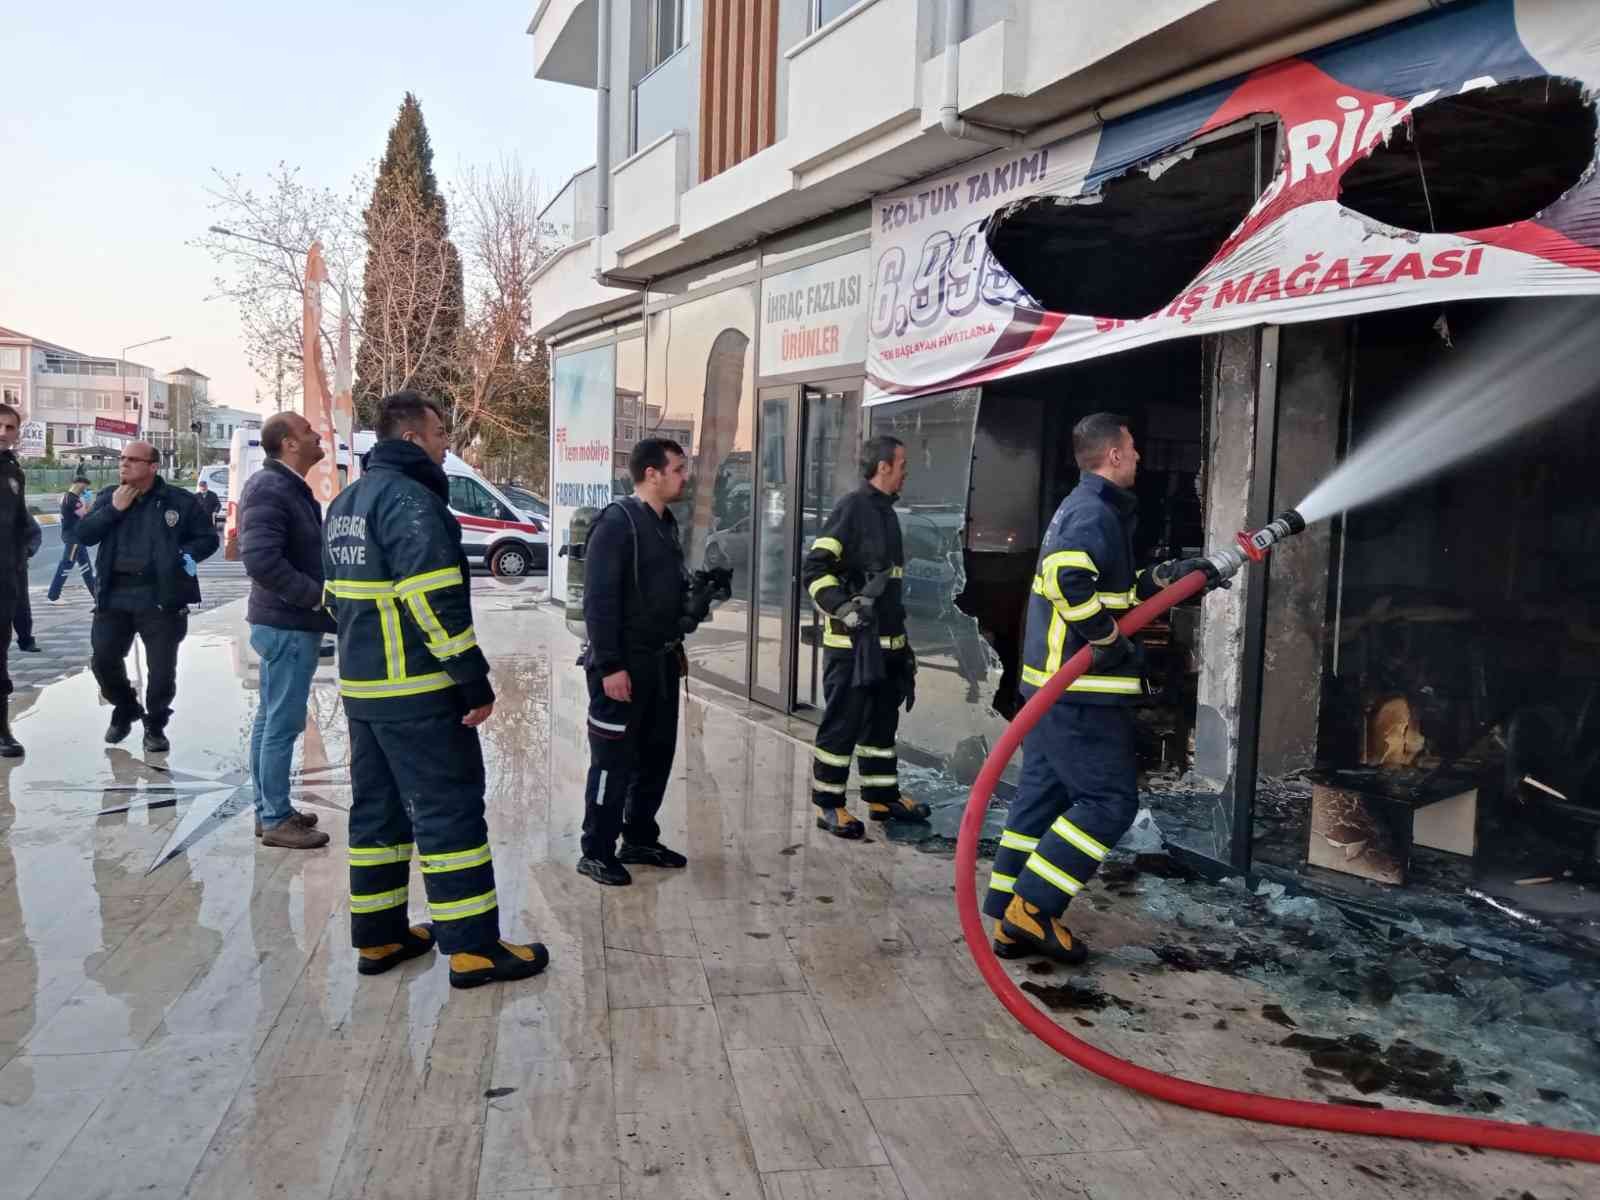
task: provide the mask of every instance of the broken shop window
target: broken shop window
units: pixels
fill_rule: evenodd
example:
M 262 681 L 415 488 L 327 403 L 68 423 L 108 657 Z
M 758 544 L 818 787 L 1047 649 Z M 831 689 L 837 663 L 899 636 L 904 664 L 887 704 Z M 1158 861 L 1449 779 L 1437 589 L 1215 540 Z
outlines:
M 1338 200 L 1346 209 L 1399 229 L 1444 233 L 1484 229 L 1534 218 L 1572 188 L 1590 168 L 1595 155 L 1596 113 L 1577 82 L 1545 77 L 1510 82 L 1437 99 L 1421 107 L 1374 146 L 1369 156 L 1351 164 L 1342 177 Z
M 993 255 L 1033 298 L 1050 311 L 1114 319 L 1136 320 L 1164 308 L 1201 272 L 1248 214 L 1263 181 L 1263 157 L 1270 160 L 1271 130 L 1252 126 L 1239 132 L 1170 153 L 1103 184 L 1083 197 L 1037 196 L 1003 209 L 992 219 L 987 235 Z

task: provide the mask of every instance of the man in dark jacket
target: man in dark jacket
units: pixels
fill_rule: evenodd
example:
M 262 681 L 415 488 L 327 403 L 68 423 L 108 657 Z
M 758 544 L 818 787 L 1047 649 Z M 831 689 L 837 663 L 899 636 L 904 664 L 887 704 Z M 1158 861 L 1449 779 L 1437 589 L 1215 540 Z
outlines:
M 196 497 L 209 519 L 215 522 L 221 510 L 221 500 L 219 496 L 210 490 L 208 482 L 201 478 L 197 485 Z
M 681 445 L 669 439 L 650 438 L 636 444 L 629 459 L 635 494 L 608 505 L 594 521 L 584 550 L 584 612 L 587 635 L 588 729 L 592 761 L 587 776 L 579 872 L 604 885 L 631 884 L 627 863 L 677 868 L 687 865 L 686 857 L 661 845 L 656 819 L 669 778 L 677 739 L 681 644 L 684 636 L 705 613 L 705 608 L 686 619 L 690 590 L 676 519 L 668 506 L 682 497 L 689 467 Z
M 377 443 L 365 459 L 363 476 L 335 497 L 324 526 L 324 577 L 337 617 L 341 693 L 349 725 L 353 801 L 349 821 L 352 938 L 361 974 L 379 974 L 438 945 L 450 958 L 450 984 L 463 988 L 536 975 L 549 962 L 545 946 L 502 941 L 485 810 L 485 771 L 478 731 L 495 707 L 487 661 L 477 644 L 470 603 L 470 576 L 442 465 L 449 442 L 439 407 L 418 393 L 402 392 L 384 398 L 377 421 Z M 408 879 L 413 848 L 419 852 L 432 923 L 412 926 L 408 920 Z
M 289 801 L 289 782 L 295 744 L 305 726 L 310 688 L 318 662 L 322 634 L 334 628 L 323 603 L 322 512 L 303 476 L 325 455 L 317 432 L 302 415 L 287 411 L 267 419 L 259 435 L 266 462 L 246 483 L 237 503 L 241 558 L 252 585 L 247 608 L 251 645 L 259 657 L 260 685 L 250 748 L 250 768 L 254 786 L 257 836 L 268 846 L 309 849 L 327 845 L 329 835 L 315 828 L 317 815 L 294 810 Z
M 1086 885 L 1137 815 L 1138 799 L 1133 708 L 1144 694 L 1141 652 L 1118 625 L 1116 617 L 1197 568 L 1206 571 L 1212 587 L 1220 583 L 1215 568 L 1202 559 L 1168 561 L 1143 572 L 1135 569 L 1133 542 L 1138 500 L 1133 491 L 1140 457 L 1124 417 L 1099 412 L 1083 419 L 1073 429 L 1073 446 L 1081 481 L 1059 506 L 1046 531 L 1029 600 L 1022 668 L 1022 692 L 1029 697 L 1086 644 L 1092 649 L 1091 665 L 1047 712 L 1023 743 L 1024 759 L 1018 791 L 1009 808 L 984 903 L 985 914 L 996 919 L 994 951 L 1004 958 L 1041 954 L 1072 965 L 1083 961 L 1088 951 L 1061 920 L 1072 898 Z
M 13 689 L 8 669 L 8 658 L 20 568 L 24 580 L 30 542 L 36 550 L 40 536 L 38 525 L 27 509 L 25 478 L 14 451 L 20 432 L 20 413 L 9 405 L 0 404 L 0 757 L 21 757 L 24 748 L 13 738 L 9 726 L 9 698 Z
M 87 551 L 77 540 L 77 527 L 86 510 L 83 495 L 92 482 L 87 477 L 80 475 L 73 480 L 61 499 L 59 528 L 64 549 L 46 596 L 52 603 L 58 601 L 67 577 L 75 565 L 80 567 L 85 584 L 92 597 L 96 590 L 96 583 L 92 564 Z
M 92 511 L 79 522 L 76 535 L 84 546 L 98 547 L 96 607 L 91 630 L 92 669 L 104 697 L 114 706 L 105 741 L 115 745 L 127 737 L 135 720 L 144 720 L 144 750 L 158 754 L 171 749 L 165 732 L 176 693 L 177 648 L 186 635 L 188 608 L 201 600 L 195 565 L 215 552 L 219 542 L 213 526 L 191 493 L 168 485 L 157 472 L 158 454 L 148 442 L 131 442 L 121 452 L 119 485 L 102 490 Z M 125 661 L 136 635 L 142 640 L 147 654 L 149 677 L 143 708 L 128 678 Z
M 859 460 L 863 484 L 836 504 L 803 560 L 802 578 L 813 602 L 827 619 L 823 635 L 825 708 L 814 743 L 812 784 L 817 826 L 843 839 L 861 839 L 865 827 L 844 805 L 851 758 L 855 758 L 862 797 L 873 821 L 924 822 L 931 810 L 900 792 L 896 743 L 899 708 L 914 704 L 915 657 L 907 639 L 903 598 L 904 557 L 901 530 L 893 505 L 908 475 L 904 445 L 891 436 L 869 438 Z

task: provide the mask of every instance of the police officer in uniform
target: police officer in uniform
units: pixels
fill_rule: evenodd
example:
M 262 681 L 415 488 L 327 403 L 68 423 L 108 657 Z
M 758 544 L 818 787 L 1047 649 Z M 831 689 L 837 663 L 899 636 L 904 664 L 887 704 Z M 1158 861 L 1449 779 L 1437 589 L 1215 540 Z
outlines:
M 377 439 L 358 482 L 343 490 L 329 508 L 323 535 L 325 591 L 337 616 L 340 689 L 349 725 L 353 801 L 348 824 L 352 937 L 361 974 L 377 975 L 437 947 L 450 956 L 450 983 L 459 989 L 530 977 L 545 968 L 549 956 L 543 944 L 515 944 L 502 939 L 485 812 L 485 771 L 478 731 L 495 707 L 488 663 L 478 646 L 472 621 L 469 568 L 461 547 L 461 530 L 448 508 L 448 481 L 442 468 L 449 440 L 438 404 L 413 391 L 385 397 L 376 424 Z M 418 852 L 432 923 L 413 926 L 408 921 L 408 880 L 413 849 Z
M 1084 418 L 1073 429 L 1073 448 L 1081 479 L 1057 510 L 1047 530 L 1029 600 L 1020 687 L 1029 697 L 1086 643 L 1092 647 L 1092 664 L 1025 738 L 1021 783 L 1006 819 L 984 903 L 985 914 L 996 919 L 994 951 L 1005 959 L 1041 954 L 1069 964 L 1083 962 L 1088 950 L 1061 921 L 1067 907 L 1135 818 L 1138 805 L 1133 708 L 1144 694 L 1141 652 L 1116 624 L 1116 616 L 1198 568 L 1217 586 L 1216 569 L 1203 559 L 1173 560 L 1136 574 L 1132 549 L 1138 499 L 1133 492 L 1139 457 L 1124 417 L 1102 412 Z
M 705 570 L 688 575 L 676 520 L 669 506 L 682 498 L 688 477 L 688 461 L 680 445 L 669 438 L 647 438 L 633 447 L 629 467 L 635 494 L 609 504 L 593 522 L 584 552 L 584 614 L 588 645 L 584 660 L 590 698 L 588 721 L 591 761 L 585 789 L 585 812 L 578 872 L 606 886 L 631 884 L 626 864 L 682 869 L 688 859 L 661 843 L 657 816 L 668 783 L 676 745 L 679 709 L 678 692 L 684 664 L 682 641 L 708 615 L 713 599 L 726 598 L 727 571 L 719 581 Z
M 861 839 L 865 826 L 845 808 L 845 794 L 852 755 L 856 761 L 862 797 L 874 821 L 925 821 L 930 808 L 901 794 L 898 783 L 896 738 L 900 705 L 914 705 L 915 656 L 908 643 L 902 597 L 904 562 L 901 528 L 893 506 L 908 474 L 904 445 L 893 437 L 879 436 L 866 441 L 860 462 L 863 485 L 837 503 L 804 559 L 802 578 L 814 603 L 826 618 L 823 636 L 825 709 L 813 746 L 813 795 L 817 827 L 845 839 Z
M 42 537 L 37 522 L 27 509 L 25 477 L 14 450 L 20 433 L 21 416 L 15 408 L 0 403 L 0 487 L 0 757 L 20 757 L 25 751 L 12 735 L 9 726 L 9 698 L 13 690 L 8 668 L 8 659 L 18 587 L 26 588 L 26 567 L 31 545 L 36 549 Z
M 144 722 L 143 746 L 147 752 L 160 753 L 170 749 L 165 731 L 175 698 L 178 648 L 186 635 L 188 609 L 202 600 L 195 566 L 215 552 L 219 543 L 215 530 L 191 492 L 168 485 L 157 472 L 158 454 L 149 443 L 135 441 L 124 447 L 119 464 L 119 485 L 102 490 L 92 511 L 79 522 L 76 534 L 81 545 L 98 547 L 96 605 L 91 627 L 92 669 L 104 697 L 114 708 L 104 740 L 113 745 L 126 739 L 136 719 Z M 143 708 L 128 678 L 125 660 L 136 636 L 145 644 L 149 675 Z

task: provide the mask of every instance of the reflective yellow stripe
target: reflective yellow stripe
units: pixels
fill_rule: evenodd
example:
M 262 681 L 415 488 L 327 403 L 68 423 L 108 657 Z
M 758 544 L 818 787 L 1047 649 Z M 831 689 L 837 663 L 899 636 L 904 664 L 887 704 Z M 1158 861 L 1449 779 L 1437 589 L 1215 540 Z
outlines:
M 1040 562 L 1039 574 L 1051 581 L 1056 572 L 1064 568 L 1083 569 L 1098 577 L 1100 572 L 1090 556 L 1084 552 L 1076 550 L 1061 550 L 1048 555 Z
M 325 590 L 337 597 L 349 599 L 377 599 L 394 596 L 394 584 L 389 581 L 366 581 L 330 580 L 325 583 Z
M 429 642 L 449 640 L 449 635 L 427 601 L 425 594 L 418 593 L 404 598 L 416 622 Z
M 340 679 L 339 683 L 341 696 L 358 699 L 372 699 L 416 695 L 441 690 L 453 686 L 450 676 L 443 672 L 392 680 L 356 680 Z
M 1104 592 L 1096 594 L 1095 599 L 1107 608 L 1125 610 L 1132 607 L 1137 601 L 1135 596 L 1130 592 Z
M 902 579 L 904 576 L 904 568 L 899 566 L 890 568 L 889 575 L 891 579 Z
M 990 877 L 988 886 L 992 890 L 1005 893 L 1014 893 L 1016 878 L 1012 876 L 1004 875 L 997 872 L 992 872 Z
M 819 592 L 825 588 L 842 586 L 841 582 L 836 576 L 829 574 L 819 578 L 809 585 L 808 592 L 814 601 Z
M 831 766 L 849 769 L 851 761 L 850 757 L 833 754 L 820 748 L 814 747 L 813 755 L 818 761 Z
M 1139 677 L 1099 676 L 1084 675 L 1068 687 L 1069 691 L 1108 694 L 1142 695 L 1142 685 Z M 1035 687 L 1043 687 L 1055 673 L 1024 665 L 1021 673 L 1024 682 Z
M 454 637 L 439 641 L 430 640 L 426 642 L 426 649 L 440 660 L 451 658 L 477 646 L 475 631 L 470 627 L 462 633 Z
M 376 601 L 384 646 L 386 678 L 390 680 L 404 679 L 406 675 L 401 627 L 398 606 L 392 598 L 381 598 Z
M 1070 875 L 1051 864 L 1036 853 L 1027 860 L 1025 867 L 1070 896 L 1075 896 L 1082 888 L 1083 884 Z
M 1009 830 L 1004 830 L 1001 835 L 999 845 L 1004 848 L 1026 852 L 1032 852 L 1036 847 L 1040 839 L 1019 834 Z
M 414 848 L 412 842 L 395 846 L 381 847 L 350 847 L 348 851 L 350 867 L 365 867 L 385 865 L 395 863 L 409 862 Z
M 421 871 L 430 874 L 462 870 L 486 864 L 491 861 L 491 852 L 488 843 L 470 850 L 437 855 L 425 855 L 420 858 Z
M 1109 852 L 1109 848 L 1084 832 L 1064 816 L 1056 819 L 1051 826 L 1052 831 L 1082 852 L 1097 861 L 1103 861 Z
M 1053 610 L 1047 632 L 1047 652 L 1045 668 L 1047 674 L 1052 674 L 1061 666 L 1068 627 L 1059 610 Z
M 896 758 L 896 750 L 892 747 L 886 748 L 862 745 L 858 744 L 855 748 L 856 756 L 863 758 Z
M 435 921 L 459 920 L 489 912 L 497 907 L 496 891 L 492 890 L 480 895 L 453 902 L 429 902 L 430 914 Z
M 844 794 L 846 791 L 846 784 L 836 784 L 813 780 L 811 785 L 813 790 L 833 794 Z
M 843 547 L 840 541 L 832 537 L 818 537 L 813 542 L 808 553 L 814 553 L 820 551 L 830 554 L 836 557 L 842 557 Z
M 1103 609 L 1102 596 L 1096 595 L 1080 605 L 1057 605 L 1057 611 L 1065 621 L 1069 622 L 1086 620 L 1100 613 Z
M 894 636 L 884 636 L 880 637 L 880 646 L 884 649 L 893 650 L 905 648 L 908 644 L 907 639 L 904 635 L 898 635 Z
M 407 901 L 408 890 L 404 887 L 384 892 L 368 894 L 351 894 L 350 909 L 353 914 L 367 914 L 404 906 Z
M 823 645 L 828 648 L 845 649 L 850 649 L 852 644 L 848 636 L 834 633 L 830 628 L 824 630 L 823 639 Z
M 463 584 L 463 577 L 458 567 L 449 567 L 418 574 L 399 581 L 394 588 L 396 594 L 404 598 L 412 593 L 418 593 L 456 585 Z
M 897 775 L 860 775 L 857 780 L 862 787 L 894 787 L 898 785 Z

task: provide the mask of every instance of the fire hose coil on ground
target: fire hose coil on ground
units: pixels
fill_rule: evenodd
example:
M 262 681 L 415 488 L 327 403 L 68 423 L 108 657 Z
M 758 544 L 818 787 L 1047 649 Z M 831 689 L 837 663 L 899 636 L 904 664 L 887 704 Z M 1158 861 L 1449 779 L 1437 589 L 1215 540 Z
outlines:
M 1072 657 L 1022 708 L 989 754 L 970 794 L 958 836 L 955 883 L 961 927 L 970 953 L 987 986 L 1029 1032 L 1074 1063 L 1102 1077 L 1156 1099 L 1228 1117 L 1325 1131 L 1448 1143 L 1600 1163 L 1600 1135 L 1475 1118 L 1386 1110 L 1368 1110 L 1221 1088 L 1154 1071 L 1109 1054 L 1071 1034 L 1032 1004 L 995 958 L 978 908 L 976 876 L 979 835 L 993 791 L 1011 757 L 1045 712 L 1090 663 L 1087 646 Z M 1198 569 L 1135 608 L 1118 623 L 1130 637 L 1176 604 L 1201 592 L 1208 580 Z M 1267 537 L 1283 519 L 1256 535 L 1240 535 L 1248 557 L 1259 560 L 1273 541 L 1299 530 L 1289 527 Z

